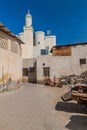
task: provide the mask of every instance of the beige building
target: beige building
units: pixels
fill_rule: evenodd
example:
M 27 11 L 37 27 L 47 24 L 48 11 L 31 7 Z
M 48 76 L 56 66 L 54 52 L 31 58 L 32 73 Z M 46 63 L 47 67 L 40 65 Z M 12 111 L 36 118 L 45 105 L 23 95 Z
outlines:
M 70 45 L 62 46 L 54 46 L 52 49 L 52 56 L 39 56 L 37 59 L 37 81 L 39 81 L 43 80 L 43 77 L 47 75 L 53 80 L 55 75 L 55 77 L 61 77 L 63 75 L 70 75 L 74 74 L 78 75 L 87 70 L 87 43 L 79 43 Z
M 15 83 L 19 83 L 22 79 L 22 63 L 21 50 L 22 52 L 21 48 L 21 44 L 25 44 L 16 36 L 2 24 L 0 22 L 0 88 L 3 84 L 5 85 L 9 85 L 9 86 L 11 85 L 8 83 L 12 83 L 11 81 L 15 82 L 12 84 L 15 85 L 17 84 Z
M 62 46 L 54 46 L 51 51 L 52 53 L 52 55 L 47 55 L 39 56 L 35 59 L 34 57 L 31 61 L 26 59 L 25 60 L 23 63 L 23 68 L 27 69 L 29 80 L 30 81 L 34 81 L 34 80 L 38 82 L 43 81 L 44 77 L 48 75 L 53 81 L 54 77 L 58 78 L 62 76 L 63 75 L 67 75 L 65 76 L 71 75 L 73 74 L 78 75 L 87 70 L 87 43 L 76 43 L 78 44 L 74 44 Z M 34 79 L 32 75 L 34 74 Z

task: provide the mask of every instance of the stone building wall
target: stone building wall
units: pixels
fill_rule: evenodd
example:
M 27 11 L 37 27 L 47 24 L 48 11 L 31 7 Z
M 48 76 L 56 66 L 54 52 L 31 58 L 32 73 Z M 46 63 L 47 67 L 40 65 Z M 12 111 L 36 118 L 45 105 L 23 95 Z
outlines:
M 44 76 L 43 72 L 43 68 L 48 67 L 50 72 L 50 77 L 53 81 L 54 76 L 59 77 L 61 77 L 63 75 L 68 75 L 77 74 L 77 75 L 82 73 L 83 72 L 87 70 L 87 45 L 85 44 L 86 45 L 82 45 L 72 46 L 71 49 L 71 56 L 39 56 L 37 59 L 37 81 L 43 80 Z
M 12 37 L 6 33 L 5 33 L 1 31 L 0 32 L 0 83 L 1 85 L 3 81 L 6 82 L 10 81 L 8 80 L 11 79 L 17 82 L 17 81 L 21 81 L 22 79 L 22 65 L 21 50 L 21 46 L 16 39 Z

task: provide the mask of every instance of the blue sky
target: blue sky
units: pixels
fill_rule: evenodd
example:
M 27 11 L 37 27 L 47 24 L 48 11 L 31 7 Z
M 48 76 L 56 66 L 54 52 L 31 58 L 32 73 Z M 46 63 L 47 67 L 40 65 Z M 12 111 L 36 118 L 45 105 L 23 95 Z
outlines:
M 33 26 L 35 31 L 45 31 L 51 29 L 52 34 L 57 36 L 57 44 L 67 44 L 79 42 L 86 42 L 87 40 L 87 0 L 0 0 L 0 22 L 1 22 L 10 29 L 13 33 L 17 34 L 23 31 L 23 27 L 25 23 L 25 13 L 26 15 L 28 8 L 33 18 Z

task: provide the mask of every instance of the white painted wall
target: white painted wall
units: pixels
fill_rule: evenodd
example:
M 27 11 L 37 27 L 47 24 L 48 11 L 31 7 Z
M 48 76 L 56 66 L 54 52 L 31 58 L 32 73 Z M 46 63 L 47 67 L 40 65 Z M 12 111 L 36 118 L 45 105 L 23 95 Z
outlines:
M 24 31 L 23 34 L 20 35 L 19 33 L 19 35 L 20 39 L 24 42 L 26 43 L 22 45 L 22 56 L 23 60 L 25 58 L 33 58 L 33 28 L 31 27 L 24 27 Z
M 54 45 L 55 47 L 56 45 L 56 36 L 50 35 L 52 36 L 45 36 L 45 48 L 49 48 L 48 52 L 49 52 L 50 55 L 50 51 Z
M 45 49 L 44 42 L 44 37 L 45 33 L 41 31 L 37 31 L 36 33 L 35 31 L 35 40 L 34 53 L 34 57 L 40 56 L 41 54 L 41 49 Z

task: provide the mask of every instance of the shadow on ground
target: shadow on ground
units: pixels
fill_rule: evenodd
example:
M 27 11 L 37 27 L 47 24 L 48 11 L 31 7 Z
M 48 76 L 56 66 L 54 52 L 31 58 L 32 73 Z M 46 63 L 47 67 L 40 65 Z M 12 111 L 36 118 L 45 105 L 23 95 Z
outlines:
M 70 121 L 65 127 L 71 130 L 87 130 L 87 116 L 77 115 L 73 115 L 72 117 L 71 115 Z
M 58 102 L 55 107 L 55 110 L 68 112 L 69 113 L 78 113 L 87 114 L 87 109 L 84 105 L 80 105 L 76 103 L 70 102 Z

